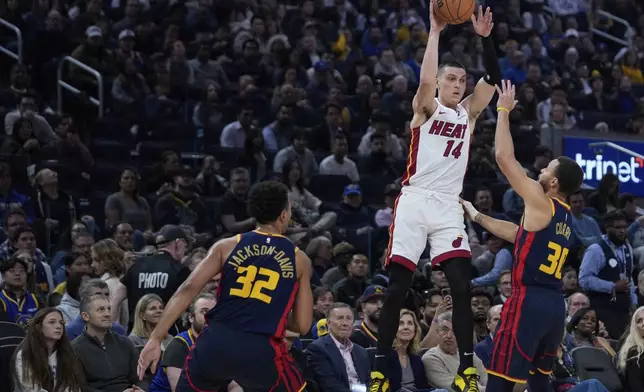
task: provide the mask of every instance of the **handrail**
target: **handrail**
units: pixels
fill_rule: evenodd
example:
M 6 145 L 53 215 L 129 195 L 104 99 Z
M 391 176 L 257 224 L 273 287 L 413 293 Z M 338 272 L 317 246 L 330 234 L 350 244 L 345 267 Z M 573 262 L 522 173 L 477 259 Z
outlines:
M 626 30 L 623 39 L 596 28 L 592 27 L 589 29 L 591 33 L 595 34 L 605 39 L 612 41 L 621 45 L 625 47 L 630 47 L 632 44 L 632 40 L 634 33 L 633 29 L 628 21 L 624 19 L 603 10 L 599 9 L 595 11 L 599 15 L 611 20 L 616 23 L 620 24 L 624 26 Z
M 19 64 L 23 64 L 23 40 L 21 30 L 16 25 L 12 24 L 4 19 L 0 18 L 0 25 L 3 25 L 14 32 L 16 36 L 17 42 L 17 53 L 15 53 L 1 45 L 0 46 L 0 51 L 10 57 L 17 61 Z
M 589 143 L 588 146 L 592 148 L 595 147 L 601 147 L 603 146 L 611 148 L 620 152 L 622 152 L 632 156 L 639 159 L 638 160 L 644 160 L 644 155 L 642 155 L 638 153 L 626 148 L 611 142 L 596 142 L 594 143 Z
M 599 36 L 603 38 L 614 42 L 623 46 L 623 47 L 627 47 L 631 46 L 629 42 L 623 39 L 618 38 L 615 36 L 593 27 L 592 27 L 588 30 L 595 35 Z
M 104 93 L 103 78 L 101 73 L 76 59 L 70 56 L 66 56 L 58 63 L 57 78 L 57 110 L 60 115 L 62 112 L 62 100 L 63 94 L 62 92 L 63 88 L 77 95 L 81 95 L 82 91 L 68 83 L 62 80 L 62 74 L 65 63 L 68 62 L 78 67 L 91 75 L 96 79 L 98 86 L 98 97 L 96 98 L 90 96 L 89 101 L 94 105 L 98 107 L 98 117 L 102 119 L 104 112 Z

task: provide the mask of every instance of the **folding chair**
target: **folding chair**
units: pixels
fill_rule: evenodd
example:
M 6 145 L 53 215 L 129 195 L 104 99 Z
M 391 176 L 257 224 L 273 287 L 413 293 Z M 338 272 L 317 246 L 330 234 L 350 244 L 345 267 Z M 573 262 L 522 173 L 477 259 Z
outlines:
M 617 370 L 611 358 L 606 352 L 601 349 L 593 347 L 578 347 L 571 351 L 577 374 L 582 381 L 591 379 L 595 379 L 599 381 L 611 392 L 617 392 L 622 390 L 622 384 Z

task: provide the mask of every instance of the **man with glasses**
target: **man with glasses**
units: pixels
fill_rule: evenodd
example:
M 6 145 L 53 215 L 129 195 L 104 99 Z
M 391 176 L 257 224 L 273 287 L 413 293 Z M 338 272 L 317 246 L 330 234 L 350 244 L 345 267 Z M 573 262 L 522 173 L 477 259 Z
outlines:
M 158 253 L 142 258 L 131 266 L 121 280 L 111 299 L 112 321 L 118 321 L 120 305 L 126 298 L 128 302 L 130 318 L 132 322 L 135 318 L 135 307 L 139 300 L 146 294 L 155 294 L 161 297 L 163 303 L 167 303 L 175 292 L 190 274 L 189 268 L 180 263 L 193 241 L 180 227 L 173 225 L 167 225 L 162 227 L 156 238 L 156 244 L 158 248 Z

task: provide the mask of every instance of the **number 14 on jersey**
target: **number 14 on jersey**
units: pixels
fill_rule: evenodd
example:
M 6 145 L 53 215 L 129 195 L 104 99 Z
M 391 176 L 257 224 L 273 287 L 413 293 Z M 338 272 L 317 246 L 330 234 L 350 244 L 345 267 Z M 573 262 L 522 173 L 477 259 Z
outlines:
M 451 155 L 456 159 L 458 159 L 461 155 L 461 151 L 464 143 L 463 141 L 453 140 L 448 140 L 447 143 L 445 150 L 443 154 L 444 157 L 448 157 Z M 456 142 L 457 142 L 459 143 L 457 145 Z M 454 148 L 455 143 L 456 145 Z

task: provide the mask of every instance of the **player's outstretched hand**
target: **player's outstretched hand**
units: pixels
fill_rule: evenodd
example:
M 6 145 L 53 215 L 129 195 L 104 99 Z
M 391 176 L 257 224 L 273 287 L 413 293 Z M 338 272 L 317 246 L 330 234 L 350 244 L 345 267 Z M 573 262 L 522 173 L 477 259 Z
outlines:
M 473 206 L 471 202 L 459 198 L 459 200 L 467 216 L 470 220 L 475 220 L 477 215 L 479 214 L 478 210 Z
M 143 380 L 146 370 L 151 366 L 152 373 L 156 373 L 157 367 L 161 354 L 161 346 L 159 341 L 155 339 L 150 339 L 146 344 L 142 350 L 139 357 L 137 369 L 137 373 L 140 380 Z
M 497 103 L 497 110 L 507 110 L 508 112 L 514 109 L 518 101 L 515 98 L 515 87 L 510 80 L 501 80 L 501 87 L 495 86 L 497 92 L 499 96 Z
M 494 25 L 493 20 L 493 16 L 490 7 L 486 7 L 485 13 L 483 13 L 483 7 L 479 5 L 478 14 L 476 17 L 475 13 L 472 14 L 471 19 L 475 32 L 480 36 L 484 37 L 488 37 L 492 30 Z
M 430 16 L 430 34 L 433 33 L 440 34 L 440 33 L 444 28 L 446 26 L 446 22 L 435 16 L 434 10 L 435 4 L 437 0 L 431 0 L 431 3 L 429 8 Z

